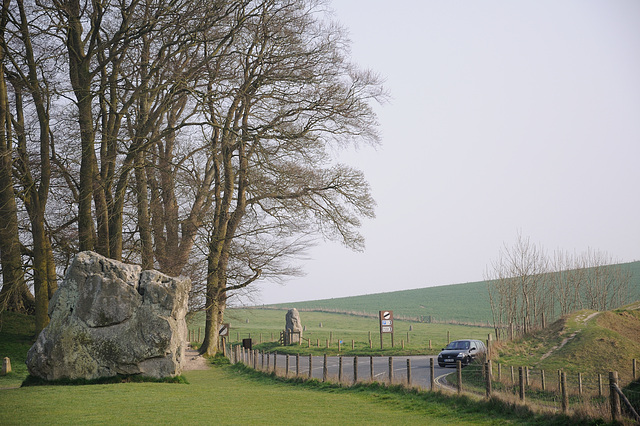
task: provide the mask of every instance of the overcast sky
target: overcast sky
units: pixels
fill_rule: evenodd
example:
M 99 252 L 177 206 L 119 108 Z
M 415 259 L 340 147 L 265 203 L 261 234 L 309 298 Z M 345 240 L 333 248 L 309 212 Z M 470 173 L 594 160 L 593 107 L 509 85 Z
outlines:
M 310 259 L 303 261 L 306 276 L 288 281 L 285 286 L 264 284 L 257 303 L 277 303 L 366 294 L 482 280 L 487 265 L 495 259 L 504 243 L 512 244 L 519 233 L 551 252 L 556 249 L 579 253 L 589 248 L 604 251 L 619 261 L 640 261 L 640 0 L 463 1 L 443 0 L 332 0 L 336 19 L 348 29 L 352 43 L 352 59 L 362 67 L 374 70 L 385 78 L 392 100 L 378 109 L 383 147 L 342 155 L 340 160 L 364 170 L 377 201 L 376 220 L 367 221 L 361 230 L 366 239 L 366 252 L 353 253 L 338 244 L 323 243 L 309 252 Z

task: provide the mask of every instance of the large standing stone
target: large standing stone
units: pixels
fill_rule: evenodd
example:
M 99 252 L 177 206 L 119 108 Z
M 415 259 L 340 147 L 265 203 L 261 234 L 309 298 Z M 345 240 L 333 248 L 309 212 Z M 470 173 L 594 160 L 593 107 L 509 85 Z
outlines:
M 286 322 L 285 329 L 285 344 L 299 343 L 302 336 L 303 328 L 301 322 L 299 313 L 296 308 L 291 308 L 293 309 L 289 309 L 285 317 Z
M 126 264 L 109 259 L 92 252 L 80 252 L 74 259 L 65 278 L 52 298 L 49 309 L 50 323 L 40 334 L 36 342 L 29 351 L 26 361 L 30 374 L 47 380 L 108 377 L 120 374 L 139 374 L 155 377 L 176 376 L 182 371 L 187 333 L 185 318 L 191 281 L 186 278 L 172 278 L 154 270 L 142 271 L 139 266 Z

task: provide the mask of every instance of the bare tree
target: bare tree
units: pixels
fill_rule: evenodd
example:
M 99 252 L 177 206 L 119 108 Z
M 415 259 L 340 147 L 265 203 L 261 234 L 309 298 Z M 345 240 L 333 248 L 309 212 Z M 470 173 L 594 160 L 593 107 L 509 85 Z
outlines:
M 553 259 L 549 262 L 543 248 L 530 244 L 529 239 L 518 235 L 516 242 L 513 246 L 506 246 L 500 252 L 498 259 L 485 274 L 493 316 L 494 326 L 498 329 L 505 323 L 511 331 L 522 323 L 524 333 L 536 325 L 545 326 L 545 321 L 554 319 L 557 314 L 565 315 L 580 309 L 606 310 L 615 308 L 622 305 L 628 301 L 628 285 L 630 278 L 630 272 L 619 264 L 615 264 L 614 260 L 604 252 L 590 250 L 578 255 L 558 251 L 554 253 Z
M 331 164 L 328 148 L 333 144 L 343 144 L 355 139 L 376 142 L 375 116 L 368 102 L 383 98 L 380 82 L 371 73 L 361 71 L 348 62 L 344 35 L 339 27 L 319 18 L 321 3 L 310 1 L 258 1 L 250 15 L 244 15 L 244 25 L 235 38 L 232 52 L 222 58 L 225 62 L 212 75 L 211 89 L 203 99 L 208 120 L 213 130 L 210 139 L 215 163 L 213 226 L 209 242 L 206 305 L 206 331 L 201 353 L 214 354 L 218 349 L 218 331 L 229 295 L 252 284 L 262 276 L 263 268 L 251 256 L 245 263 L 246 273 L 235 277 L 229 274 L 234 242 L 250 209 L 283 222 L 293 220 L 330 238 L 340 239 L 347 247 L 362 249 L 363 239 L 356 231 L 360 217 L 372 217 L 374 203 L 362 173 L 343 165 Z
M 604 252 L 589 249 L 582 256 L 583 268 L 582 279 L 583 297 L 583 307 L 589 309 L 602 311 L 615 308 L 627 302 L 628 298 L 628 284 L 630 280 L 630 275 L 628 271 L 622 269 L 620 265 L 616 265 L 611 256 Z
M 7 27 L 10 16 L 8 2 L 4 2 L 0 23 L 0 223 L 0 259 L 2 266 L 2 272 L 3 284 L 0 293 L 0 311 L 7 309 L 22 312 L 28 312 L 33 310 L 35 302 L 25 283 L 22 266 L 21 251 L 18 227 L 18 218 L 16 198 L 12 176 L 14 147 L 12 141 L 12 124 L 10 118 L 10 110 L 7 81 L 5 77 L 7 72 L 6 67 L 8 50 L 6 40 Z
M 511 246 L 505 245 L 499 256 L 498 261 L 494 263 L 492 269 L 485 274 L 485 278 L 489 283 L 490 300 L 498 299 L 498 303 L 492 303 L 493 309 L 498 309 L 499 313 L 494 312 L 494 318 L 505 318 L 510 329 L 521 325 L 523 333 L 527 333 L 534 326 L 542 323 L 543 315 L 548 314 L 550 306 L 548 300 L 545 296 L 548 262 L 544 250 L 540 247 L 531 243 L 529 239 L 518 234 L 515 244 Z

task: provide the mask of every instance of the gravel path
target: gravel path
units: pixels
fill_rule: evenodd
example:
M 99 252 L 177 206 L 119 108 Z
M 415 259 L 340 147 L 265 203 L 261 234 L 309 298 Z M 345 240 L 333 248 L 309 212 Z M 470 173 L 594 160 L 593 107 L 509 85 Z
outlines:
M 194 349 L 189 346 L 188 345 L 185 351 L 185 362 L 184 366 L 183 371 L 196 370 L 206 370 L 210 368 L 209 364 L 206 358 L 199 355 L 198 351 Z

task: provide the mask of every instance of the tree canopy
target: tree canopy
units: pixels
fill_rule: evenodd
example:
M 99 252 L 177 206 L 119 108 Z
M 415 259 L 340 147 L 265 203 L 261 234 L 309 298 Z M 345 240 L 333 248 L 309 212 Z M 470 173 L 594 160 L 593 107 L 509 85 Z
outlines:
M 90 249 L 114 259 L 137 263 L 172 275 L 187 274 L 194 280 L 193 307 L 207 309 L 207 329 L 203 352 L 215 353 L 218 343 L 218 330 L 229 296 L 257 282 L 300 273 L 292 260 L 319 237 L 341 241 L 347 248 L 362 250 L 365 242 L 358 231 L 362 218 L 373 218 L 375 202 L 362 172 L 339 162 L 336 153 L 357 143 L 379 144 L 374 104 L 387 98 L 379 76 L 350 62 L 347 32 L 332 20 L 326 2 L 311 0 L 177 0 L 125 0 L 116 2 L 61 0 L 45 3 L 28 0 L 5 0 L 0 31 L 0 117 L 0 213 L 5 224 L 0 240 L 3 281 L 0 308 L 36 311 L 38 330 L 46 325 L 47 302 L 74 252 Z M 33 283 L 35 300 L 27 289 Z

